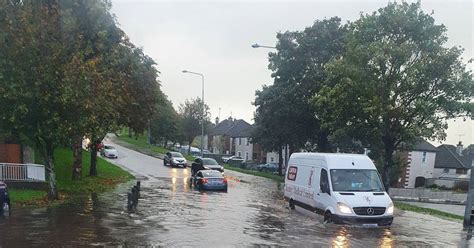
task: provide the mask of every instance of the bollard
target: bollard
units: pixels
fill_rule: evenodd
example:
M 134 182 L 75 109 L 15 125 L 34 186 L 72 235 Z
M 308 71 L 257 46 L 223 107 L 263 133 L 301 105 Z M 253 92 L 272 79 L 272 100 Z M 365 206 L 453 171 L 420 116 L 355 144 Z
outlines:
M 132 190 L 133 204 L 135 208 L 136 208 L 136 207 L 138 204 L 138 191 L 136 186 L 133 186 Z
M 128 211 L 132 211 L 133 205 L 132 197 L 132 193 L 127 193 L 127 209 Z
M 138 193 L 138 198 L 141 198 L 140 193 L 141 189 L 141 185 L 140 181 L 137 181 L 136 185 Z

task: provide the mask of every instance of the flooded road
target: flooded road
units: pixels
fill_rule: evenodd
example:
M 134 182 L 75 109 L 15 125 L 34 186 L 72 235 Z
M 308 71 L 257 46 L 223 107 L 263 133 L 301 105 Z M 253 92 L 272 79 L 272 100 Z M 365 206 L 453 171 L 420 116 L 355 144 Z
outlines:
M 111 245 L 135 246 L 140 245 L 174 247 L 190 246 L 195 247 L 251 247 L 255 246 L 284 247 L 386 247 L 415 246 L 468 247 L 472 242 L 466 241 L 461 222 L 455 222 L 410 212 L 396 212 L 396 217 L 391 228 L 366 228 L 328 224 L 323 224 L 323 218 L 300 208 L 290 210 L 283 198 L 281 185 L 270 180 L 230 171 L 226 171 L 229 181 L 228 193 L 211 192 L 203 193 L 190 188 L 187 176 L 190 172 L 185 169 L 172 169 L 164 166 L 156 159 L 135 153 L 119 146 L 119 155 L 123 157 L 115 162 L 134 171 L 137 176 L 143 178 L 141 197 L 137 211 L 128 214 L 125 207 L 126 192 L 132 184 L 121 185 L 114 191 L 103 194 L 80 197 L 67 204 L 49 208 L 16 210 L 11 218 L 0 219 L 0 247 L 14 247 L 84 245 L 100 246 Z M 136 161 L 141 161 L 142 165 L 137 168 Z

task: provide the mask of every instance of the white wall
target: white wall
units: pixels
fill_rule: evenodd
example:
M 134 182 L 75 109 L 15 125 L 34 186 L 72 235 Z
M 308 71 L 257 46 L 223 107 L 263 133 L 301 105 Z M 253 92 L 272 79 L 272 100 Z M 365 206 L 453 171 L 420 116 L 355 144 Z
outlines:
M 416 177 L 433 178 L 434 176 L 434 165 L 436 156 L 435 152 L 411 151 L 408 155 L 409 160 L 409 164 L 407 168 L 409 168 L 409 172 L 406 174 L 410 174 L 406 177 L 405 185 L 406 188 L 414 188 L 415 186 Z
M 253 160 L 253 144 L 249 142 L 249 138 L 245 137 L 241 137 L 239 138 L 234 138 L 235 151 L 235 155 L 239 155 L 244 158 L 245 161 L 249 160 Z M 240 143 L 239 145 L 239 141 L 240 139 Z

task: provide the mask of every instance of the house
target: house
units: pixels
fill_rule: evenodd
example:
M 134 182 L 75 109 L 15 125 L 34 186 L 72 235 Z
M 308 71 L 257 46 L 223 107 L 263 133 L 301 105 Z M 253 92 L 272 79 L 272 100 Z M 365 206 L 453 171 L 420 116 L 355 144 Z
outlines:
M 413 188 L 425 186 L 427 179 L 433 179 L 438 184 L 448 187 L 453 186 L 456 180 L 466 180 L 470 173 L 470 169 L 474 164 L 474 145 L 470 145 L 465 149 L 460 141 L 457 146 L 446 144 L 435 147 L 422 139 L 414 146 L 412 150 L 399 153 L 404 163 L 399 180 L 398 187 Z
M 423 139 L 419 139 L 417 143 L 408 151 L 404 151 L 399 153 L 404 163 L 401 173 L 398 185 L 400 187 L 409 188 L 413 188 L 425 185 L 426 178 L 433 178 L 434 174 L 435 162 L 436 162 L 438 149 L 434 146 Z
M 232 154 L 232 147 L 231 138 L 229 132 L 234 125 L 235 120 L 230 117 L 226 119 L 219 123 L 216 123 L 216 125 L 208 134 L 208 149 L 211 153 L 218 154 Z
M 462 142 L 458 142 L 457 146 L 445 144 L 439 146 L 433 175 L 434 178 L 467 178 L 469 173 L 470 173 L 470 169 L 474 162 L 474 145 L 470 145 L 465 151 L 463 148 Z
M 252 160 L 257 161 L 261 161 L 264 156 L 262 149 L 258 144 L 252 143 L 251 138 L 251 134 L 253 129 L 252 125 L 241 119 L 235 119 L 229 118 L 216 124 L 215 128 L 208 134 L 209 146 L 210 153 L 219 154 L 224 154 L 235 155 L 243 157 L 245 161 Z

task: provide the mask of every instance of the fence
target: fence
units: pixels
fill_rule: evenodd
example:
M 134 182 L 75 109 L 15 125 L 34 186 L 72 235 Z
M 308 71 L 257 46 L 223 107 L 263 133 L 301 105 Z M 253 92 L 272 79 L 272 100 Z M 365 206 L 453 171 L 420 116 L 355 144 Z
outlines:
M 44 165 L 34 164 L 24 164 L 4 163 L 0 163 L 0 181 L 11 181 L 30 182 L 45 181 L 45 169 Z

